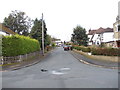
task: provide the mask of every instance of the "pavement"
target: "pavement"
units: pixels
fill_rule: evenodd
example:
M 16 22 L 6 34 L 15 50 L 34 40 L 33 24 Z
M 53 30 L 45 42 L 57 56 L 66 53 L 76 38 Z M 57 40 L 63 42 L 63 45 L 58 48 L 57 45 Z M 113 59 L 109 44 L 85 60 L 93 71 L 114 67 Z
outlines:
M 57 48 L 52 51 L 46 56 L 38 63 L 29 67 L 19 69 L 11 71 L 8 71 L 2 72 L 2 87 L 5 88 L 118 88 L 118 71 L 117 69 L 113 69 L 101 67 L 97 67 L 93 65 L 90 65 L 82 63 L 71 54 L 71 51 L 64 51 L 62 47 L 58 47 L 60 48 Z
M 120 66 L 119 68 L 120 62 L 118 63 L 119 62 L 114 62 L 107 60 L 99 60 L 101 59 L 97 60 L 88 58 L 83 55 L 82 55 L 79 53 L 75 51 L 70 51 L 71 54 L 77 59 L 81 62 L 85 64 L 92 65 L 100 67 L 109 68 L 116 69 L 120 68 Z
M 39 56 L 34 58 L 35 59 L 30 60 L 26 60 L 18 63 L 14 63 L 6 65 L 4 65 L 0 68 L 2 68 L 0 71 L 9 71 L 16 70 L 27 67 L 34 65 L 38 63 L 42 60 L 44 59 L 42 58 L 44 58 L 51 52 L 49 51 L 43 55 L 42 56 L 42 51 L 41 51 Z

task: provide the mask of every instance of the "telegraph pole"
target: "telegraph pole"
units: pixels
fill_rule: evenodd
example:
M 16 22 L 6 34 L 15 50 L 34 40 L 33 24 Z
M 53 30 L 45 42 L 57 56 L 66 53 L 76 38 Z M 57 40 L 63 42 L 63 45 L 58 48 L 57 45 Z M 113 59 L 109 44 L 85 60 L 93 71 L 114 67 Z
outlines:
M 44 27 L 43 16 L 43 12 L 42 15 L 42 53 L 44 57 Z

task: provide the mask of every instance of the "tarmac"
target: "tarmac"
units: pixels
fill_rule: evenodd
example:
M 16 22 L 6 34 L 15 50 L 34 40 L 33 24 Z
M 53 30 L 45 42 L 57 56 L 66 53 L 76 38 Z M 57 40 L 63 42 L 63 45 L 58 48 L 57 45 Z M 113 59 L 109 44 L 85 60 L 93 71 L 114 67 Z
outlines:
M 114 69 L 116 69 L 120 68 L 119 65 L 120 63 L 113 62 L 107 61 L 108 62 L 100 60 L 96 60 L 90 59 L 74 51 L 69 51 L 69 53 L 70 53 L 77 59 L 81 62 L 85 64 L 92 65 L 99 67 L 109 68 Z M 18 63 L 14 63 L 9 65 L 5 65 L 1 66 L 2 70 L 1 68 L 0 71 L 9 71 L 16 70 L 27 67 L 34 65 L 38 63 L 42 60 L 44 59 L 42 58 L 44 58 L 48 55 L 50 55 L 48 54 L 52 51 L 50 51 L 48 52 L 43 55 L 41 55 L 41 56 L 36 58 L 32 60 L 28 60 Z

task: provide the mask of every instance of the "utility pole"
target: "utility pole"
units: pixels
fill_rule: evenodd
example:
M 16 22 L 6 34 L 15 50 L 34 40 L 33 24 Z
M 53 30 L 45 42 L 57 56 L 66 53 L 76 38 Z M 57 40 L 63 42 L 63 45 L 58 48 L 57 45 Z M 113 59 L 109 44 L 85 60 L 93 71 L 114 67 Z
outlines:
M 43 16 L 43 12 L 42 15 L 42 53 L 44 57 L 44 27 Z

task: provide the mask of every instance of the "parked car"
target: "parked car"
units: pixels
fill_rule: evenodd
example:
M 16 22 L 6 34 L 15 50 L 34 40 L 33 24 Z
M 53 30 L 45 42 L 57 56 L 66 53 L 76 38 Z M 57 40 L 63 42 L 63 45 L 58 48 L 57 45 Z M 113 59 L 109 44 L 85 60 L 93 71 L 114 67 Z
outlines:
M 71 50 L 73 49 L 72 45 L 68 45 L 70 51 Z
M 69 50 L 69 46 L 66 45 L 63 47 L 65 51 L 68 51 Z
M 65 51 L 72 50 L 72 45 L 66 45 L 63 47 Z

